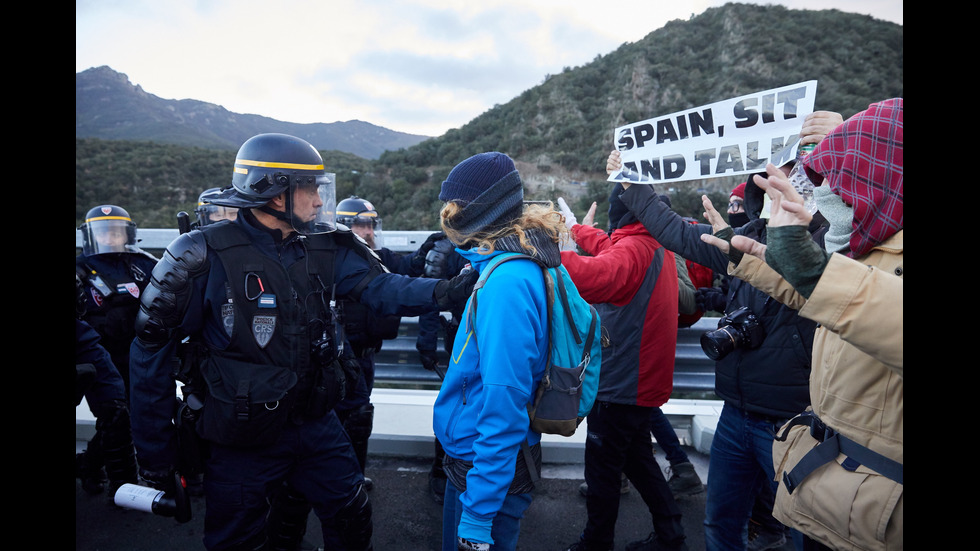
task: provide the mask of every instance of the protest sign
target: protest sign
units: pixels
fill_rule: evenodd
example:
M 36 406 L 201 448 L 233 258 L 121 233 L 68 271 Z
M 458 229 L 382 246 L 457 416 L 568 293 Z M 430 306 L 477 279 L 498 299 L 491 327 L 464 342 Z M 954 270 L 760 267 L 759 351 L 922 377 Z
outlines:
M 624 168 L 610 175 L 608 180 L 635 183 L 670 183 L 718 177 L 750 174 L 764 170 L 768 161 L 778 166 L 794 159 L 804 118 L 813 111 L 817 84 L 815 80 L 749 94 L 699 107 L 649 119 L 616 128 L 614 135 L 615 146 L 621 153 Z

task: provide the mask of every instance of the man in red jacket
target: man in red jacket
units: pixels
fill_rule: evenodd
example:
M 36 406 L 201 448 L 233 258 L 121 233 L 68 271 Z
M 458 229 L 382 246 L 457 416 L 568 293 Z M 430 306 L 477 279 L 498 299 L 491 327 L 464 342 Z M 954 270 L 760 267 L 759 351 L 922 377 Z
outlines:
M 579 540 L 569 547 L 569 551 L 610 550 L 614 548 L 614 532 L 620 502 L 621 474 L 625 474 L 650 509 L 654 532 L 645 540 L 627 544 L 627 551 L 687 549 L 679 510 L 654 454 L 650 436 L 650 410 L 665 403 L 672 391 L 678 316 L 678 281 L 674 255 L 659 244 L 630 212 L 610 222 L 615 231 L 610 234 L 592 226 L 595 209 L 594 203 L 582 223 L 571 225 L 571 233 L 578 246 L 590 256 L 581 256 L 571 251 L 562 251 L 562 262 L 583 298 L 597 307 L 608 344 L 604 343 L 603 362 L 595 405 L 589 415 L 585 455 L 585 479 L 588 486 L 587 503 L 588 520 Z

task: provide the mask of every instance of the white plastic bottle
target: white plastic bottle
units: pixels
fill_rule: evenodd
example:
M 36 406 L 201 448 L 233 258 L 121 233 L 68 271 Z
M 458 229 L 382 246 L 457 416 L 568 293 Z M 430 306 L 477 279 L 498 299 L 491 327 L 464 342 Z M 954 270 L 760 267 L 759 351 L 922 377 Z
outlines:
M 813 194 L 814 186 L 808 177 L 802 163 L 803 159 L 815 149 L 816 144 L 807 144 L 798 146 L 796 161 L 788 177 L 790 182 L 796 190 L 804 199 L 804 205 L 811 215 L 815 213 L 817 209 Z

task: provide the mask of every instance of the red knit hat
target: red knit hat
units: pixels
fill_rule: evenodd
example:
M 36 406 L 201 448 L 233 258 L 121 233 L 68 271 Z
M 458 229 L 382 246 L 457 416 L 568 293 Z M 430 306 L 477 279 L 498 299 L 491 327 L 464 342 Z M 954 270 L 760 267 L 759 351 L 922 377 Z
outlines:
M 732 190 L 730 194 L 730 198 L 736 196 L 744 200 L 746 183 L 744 182 L 737 186 Z

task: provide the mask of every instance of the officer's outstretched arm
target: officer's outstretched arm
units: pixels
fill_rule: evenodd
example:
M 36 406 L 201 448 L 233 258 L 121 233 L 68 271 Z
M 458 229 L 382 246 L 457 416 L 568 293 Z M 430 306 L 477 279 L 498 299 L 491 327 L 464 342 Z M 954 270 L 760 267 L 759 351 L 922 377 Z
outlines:
M 178 327 L 186 312 L 191 291 L 191 282 L 195 276 L 205 272 L 209 269 L 206 244 L 203 234 L 197 230 L 180 236 L 169 245 L 162 258 L 155 267 L 152 273 L 151 281 L 144 292 L 136 322 L 136 336 L 148 350 L 158 349 L 170 340 L 175 328 Z

